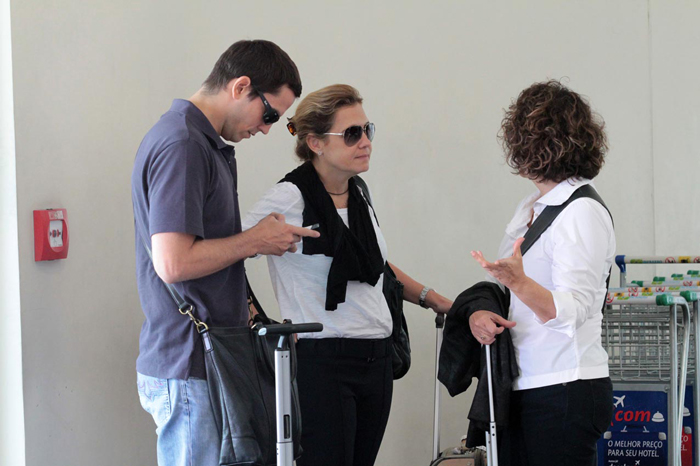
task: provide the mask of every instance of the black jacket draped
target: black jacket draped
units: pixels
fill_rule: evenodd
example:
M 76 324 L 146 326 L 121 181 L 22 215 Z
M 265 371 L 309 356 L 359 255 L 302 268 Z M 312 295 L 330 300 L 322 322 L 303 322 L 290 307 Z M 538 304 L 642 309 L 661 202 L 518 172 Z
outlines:
M 469 325 L 469 316 L 480 309 L 493 312 L 507 319 L 509 310 L 510 294 L 508 290 L 504 293 L 497 284 L 489 282 L 480 282 L 459 294 L 447 316 L 439 361 L 438 379 L 445 385 L 452 397 L 467 390 L 475 376 L 479 380 L 468 416 L 470 422 L 467 437 L 467 448 L 485 444 L 484 432 L 489 429 L 489 404 L 485 349 L 472 334 Z M 493 385 L 495 418 L 498 428 L 505 427 L 508 423 L 511 387 L 513 381 L 519 374 L 513 345 L 509 330 L 505 329 L 491 346 L 491 361 Z

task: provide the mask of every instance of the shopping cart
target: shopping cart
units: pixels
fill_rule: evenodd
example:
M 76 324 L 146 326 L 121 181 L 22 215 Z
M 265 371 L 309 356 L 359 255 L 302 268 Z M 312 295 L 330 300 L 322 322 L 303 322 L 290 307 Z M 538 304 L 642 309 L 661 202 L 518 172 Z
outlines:
M 689 263 L 700 264 L 700 255 L 682 256 L 635 256 L 619 255 L 614 259 L 620 270 L 620 287 L 623 287 L 627 285 L 626 276 L 626 269 L 628 264 L 687 264 Z M 700 276 L 695 273 L 691 273 L 694 278 L 690 278 L 690 280 L 700 280 Z
M 657 322 L 661 322 L 661 326 L 665 329 L 665 325 L 669 313 L 664 309 L 658 310 L 651 306 L 646 309 L 647 312 L 640 313 L 641 308 L 633 302 L 629 303 L 628 298 L 649 297 L 655 297 L 666 294 L 684 297 L 691 308 L 692 323 L 697 323 L 699 313 L 698 308 L 700 300 L 693 299 L 695 295 L 700 296 L 700 287 L 633 287 L 629 286 L 624 288 L 609 288 L 607 298 L 607 304 L 616 303 L 623 305 L 609 311 L 604 324 L 610 330 L 613 323 L 620 318 L 616 312 L 622 312 L 625 301 L 632 310 L 626 316 L 630 321 L 643 320 L 642 328 L 646 328 L 649 336 L 658 339 L 665 338 L 668 333 L 661 330 L 661 328 L 653 329 Z M 690 331 L 688 366 L 688 376 L 694 386 L 696 380 L 695 376 L 697 364 L 695 337 L 696 333 L 691 326 Z M 625 381 L 648 378 L 630 372 L 630 367 L 626 366 L 626 372 L 616 366 L 612 371 L 616 380 Z M 653 356 L 646 361 L 655 361 L 660 364 L 671 361 L 663 361 Z M 652 379 L 656 380 L 655 374 L 659 372 L 652 372 Z M 665 366 L 670 372 L 670 365 Z M 609 344 L 616 344 L 611 341 Z M 608 339 L 604 335 L 604 340 Z M 612 363 L 612 359 L 608 362 Z M 640 365 L 638 369 L 642 369 Z
M 613 302 L 614 298 L 626 297 L 655 296 L 661 294 L 669 294 L 679 296 L 685 291 L 700 293 L 700 286 L 666 286 L 662 285 L 656 286 L 635 286 L 637 285 L 618 288 L 609 288 L 607 299 L 609 303 Z
M 603 322 L 602 342 L 608 353 L 610 376 L 615 385 L 615 390 L 633 390 L 664 391 L 668 393 L 668 465 L 681 465 L 681 439 L 683 435 L 683 417 L 685 390 L 689 369 L 691 309 L 687 302 L 694 302 L 694 309 L 697 313 L 697 292 L 683 291 L 681 296 L 666 294 L 634 297 L 609 294 Z M 695 416 L 694 432 L 700 431 L 700 416 Z M 676 350 L 679 339 L 682 343 L 680 353 Z
M 639 280 L 634 280 L 625 286 L 640 287 L 700 287 L 700 280 L 695 279 L 691 280 L 683 279 L 685 280 L 667 280 L 663 277 L 654 277 L 654 279 L 649 281 Z
M 696 369 L 700 348 L 695 343 L 695 336 L 700 334 L 700 316 L 697 297 L 700 293 L 700 280 L 697 271 L 689 271 L 687 275 L 673 274 L 670 281 L 663 277 L 656 277 L 652 280 L 627 282 L 626 271 L 627 264 L 677 264 L 700 263 L 700 256 L 645 256 L 641 257 L 617 256 L 615 261 L 620 269 L 620 288 L 611 288 L 607 297 L 602 336 L 603 344 L 608 351 L 610 372 L 619 401 L 624 399 L 625 389 L 635 393 L 646 390 L 648 394 L 667 393 L 668 441 L 668 465 L 680 465 L 682 456 L 685 463 L 690 457 L 690 441 L 686 442 L 686 450 L 681 455 L 681 440 L 687 440 L 690 436 L 684 435 L 683 422 L 687 380 L 690 379 L 695 388 L 700 387 L 700 378 Z M 686 426 L 686 432 L 700 432 L 700 417 L 697 412 L 700 401 L 700 391 L 695 389 L 692 396 L 696 414 L 691 428 Z M 695 441 L 694 456 L 700 459 L 700 442 Z M 628 410 L 624 414 L 624 421 L 632 418 L 632 414 Z M 605 438 L 610 440 L 611 432 L 607 432 Z M 659 438 L 666 436 L 659 430 Z
M 664 276 L 655 276 L 652 280 L 648 281 L 633 280 L 629 284 L 636 286 L 656 286 L 660 285 L 665 286 L 700 286 L 700 270 L 688 270 L 688 274 L 672 274 L 670 279 Z

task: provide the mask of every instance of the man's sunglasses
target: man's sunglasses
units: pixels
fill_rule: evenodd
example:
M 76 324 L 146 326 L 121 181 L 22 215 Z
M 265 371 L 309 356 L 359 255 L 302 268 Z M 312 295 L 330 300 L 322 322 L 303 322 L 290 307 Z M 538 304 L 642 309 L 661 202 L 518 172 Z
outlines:
M 375 127 L 374 123 L 368 122 L 363 126 L 355 125 L 351 126 L 346 129 L 341 133 L 323 133 L 326 135 L 332 135 L 343 136 L 345 144 L 350 147 L 358 143 L 361 140 L 363 132 L 371 142 L 373 140 L 375 133 Z
M 264 105 L 265 110 L 262 116 L 263 121 L 265 125 L 271 125 L 275 123 L 279 120 L 280 116 L 278 111 L 271 106 L 268 101 L 265 97 L 263 93 L 258 90 L 257 88 L 253 87 L 253 88 L 258 94 Z

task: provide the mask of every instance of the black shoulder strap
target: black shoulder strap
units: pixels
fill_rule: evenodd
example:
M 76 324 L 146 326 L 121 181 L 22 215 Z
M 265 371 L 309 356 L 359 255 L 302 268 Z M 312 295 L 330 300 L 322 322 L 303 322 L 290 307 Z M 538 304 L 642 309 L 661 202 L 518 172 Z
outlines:
M 367 185 L 365 181 L 358 175 L 355 175 L 354 178 L 357 185 L 361 190 L 368 202 L 371 207 L 373 207 L 372 204 L 371 198 L 369 194 L 369 190 Z
M 252 304 L 255 308 L 257 312 L 256 316 L 253 319 L 254 322 L 260 322 L 266 325 L 272 323 L 271 319 L 267 315 L 256 297 L 251 287 L 246 273 L 245 277 L 246 281 L 246 286 L 248 297 L 248 307 Z
M 602 205 L 608 212 L 612 221 L 612 215 L 602 199 L 594 188 L 589 184 L 580 187 L 571 195 L 567 201 L 560 205 L 554 206 L 547 206 L 535 221 L 524 236 L 525 240 L 521 246 L 521 254 L 525 254 L 553 222 L 560 213 L 573 201 L 580 198 L 589 198 L 593 199 Z M 612 267 L 606 281 L 606 288 L 609 288 Z M 605 309 L 606 299 L 603 299 L 602 309 Z
M 185 300 L 173 286 L 161 280 L 170 294 L 173 300 L 177 306 L 181 313 L 185 314 L 187 310 L 193 310 L 194 306 Z M 144 234 L 140 235 L 142 244 L 148 255 L 152 262 L 153 259 L 151 250 L 143 235 Z
M 161 279 L 162 282 L 171 296 L 181 314 L 189 316 L 192 321 L 194 322 L 200 332 L 201 330 L 201 322 L 194 317 L 195 306 L 184 299 L 174 287 Z M 245 277 L 249 304 L 252 303 L 256 308 L 263 323 L 269 323 L 269 319 L 256 298 L 250 285 L 246 273 Z M 143 234 L 140 235 L 142 244 L 152 262 L 153 259 L 151 250 Z M 207 328 L 205 323 L 203 328 Z
M 525 254 L 530 248 L 550 226 L 557 217 L 570 203 L 579 198 L 589 198 L 593 199 L 602 205 L 608 212 L 612 220 L 612 215 L 602 199 L 593 187 L 589 184 L 580 187 L 574 191 L 567 201 L 560 205 L 546 207 L 528 230 L 524 237 L 525 239 L 521 247 L 521 254 Z
M 372 209 L 377 225 L 380 225 L 377 217 L 376 212 L 372 204 L 371 196 L 370 196 L 368 187 L 366 183 L 359 175 L 356 175 L 353 177 L 358 187 L 359 187 L 368 203 L 368 204 Z

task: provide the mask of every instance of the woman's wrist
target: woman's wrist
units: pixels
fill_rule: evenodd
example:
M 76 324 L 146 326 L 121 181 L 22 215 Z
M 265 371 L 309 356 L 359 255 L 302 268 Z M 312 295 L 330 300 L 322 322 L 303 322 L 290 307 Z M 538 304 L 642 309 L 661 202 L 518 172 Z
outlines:
M 427 309 L 431 307 L 429 303 L 431 303 L 434 301 L 429 301 L 428 295 L 432 294 L 433 300 L 436 293 L 431 287 L 424 286 L 418 297 L 418 304 L 422 307 Z
M 431 309 L 436 312 L 445 313 L 449 311 L 452 306 L 453 302 L 443 296 L 432 289 L 426 294 L 426 300 L 427 308 Z
M 520 279 L 511 283 L 508 287 L 513 294 L 518 295 L 523 294 L 532 283 L 534 283 L 530 278 L 523 274 Z

